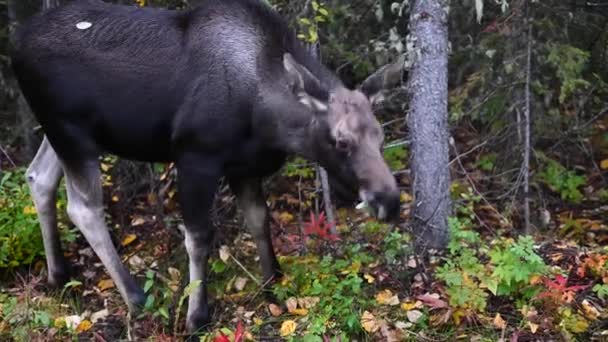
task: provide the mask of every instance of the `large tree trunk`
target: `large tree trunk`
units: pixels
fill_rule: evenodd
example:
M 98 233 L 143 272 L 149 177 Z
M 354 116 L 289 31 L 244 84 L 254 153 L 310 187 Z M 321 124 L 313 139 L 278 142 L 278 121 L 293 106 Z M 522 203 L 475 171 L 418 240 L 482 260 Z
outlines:
M 12 79 L 10 83 L 12 88 L 16 90 L 16 94 L 15 111 L 17 116 L 18 126 L 18 134 L 23 140 L 24 151 L 23 149 L 24 158 L 28 160 L 34 156 L 37 146 L 33 129 L 35 122 L 32 114 L 23 96 L 20 91 L 15 79 Z M 15 41 L 15 33 L 18 26 L 24 10 L 23 1 L 15 0 L 9 0 L 7 3 L 7 7 L 9 23 L 9 32 L 11 45 L 14 45 Z
M 408 123 L 411 133 L 411 169 L 413 177 L 413 186 L 414 202 L 412 214 L 413 229 L 417 238 L 417 247 L 421 249 L 436 248 L 443 248 L 447 242 L 448 231 L 447 218 L 451 211 L 451 203 L 449 195 L 450 176 L 449 172 L 448 117 L 447 105 L 448 93 L 448 28 L 447 23 L 449 0 L 414 0 L 410 12 L 410 32 L 414 47 L 413 55 L 415 59 L 409 75 L 410 104 L 410 112 L 408 116 Z

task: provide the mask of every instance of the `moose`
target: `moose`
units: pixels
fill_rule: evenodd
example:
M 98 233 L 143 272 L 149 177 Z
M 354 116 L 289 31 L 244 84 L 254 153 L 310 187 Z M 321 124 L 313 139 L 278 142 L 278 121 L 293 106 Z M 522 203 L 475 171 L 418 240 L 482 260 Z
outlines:
M 172 162 L 176 164 L 178 201 L 185 225 L 185 244 L 189 259 L 189 280 L 202 282 L 190 295 L 186 320 L 186 330 L 193 332 L 211 322 L 207 295 L 207 262 L 212 249 L 214 234 L 209 212 L 221 177 L 227 180 L 257 245 L 264 278 L 269 281 L 281 276 L 281 269 L 274 253 L 269 230 L 269 216 L 261 179 L 279 170 L 288 155 L 298 155 L 322 165 L 337 182 L 359 194 L 380 220 L 395 220 L 399 215 L 399 192 L 395 180 L 382 157 L 383 130 L 372 111 L 372 99 L 391 83 L 401 68 L 392 64 L 381 68 L 356 89 L 348 89 L 337 76 L 310 54 L 283 18 L 262 0 L 203 0 L 195 9 L 171 10 L 111 4 L 98 0 L 77 0 L 34 16 L 20 30 L 11 56 L 13 69 L 23 93 L 44 132 L 43 141 L 26 174 L 42 230 L 50 285 L 61 286 L 67 279 L 69 271 L 61 249 L 57 227 L 56 194 L 60 180 L 65 175 L 68 200 L 67 213 L 101 260 L 131 312 L 137 312 L 145 301 L 144 293 L 120 259 L 105 223 L 99 156 L 106 152 L 128 159 L 149 162 Z

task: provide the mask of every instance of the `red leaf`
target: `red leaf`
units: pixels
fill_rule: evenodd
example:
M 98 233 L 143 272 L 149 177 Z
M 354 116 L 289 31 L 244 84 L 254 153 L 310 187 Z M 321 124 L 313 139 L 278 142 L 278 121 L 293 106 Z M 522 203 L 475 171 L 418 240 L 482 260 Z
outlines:
M 243 339 L 245 333 L 245 329 L 243 324 L 242 321 L 239 321 L 236 328 L 235 333 L 235 338 L 234 342 L 241 342 Z
M 230 342 L 229 338 L 221 332 L 220 331 L 220 335 L 215 337 L 214 340 L 214 342 Z
M 310 221 L 304 224 L 304 235 L 309 236 L 314 235 L 321 239 L 324 239 L 334 241 L 341 240 L 336 234 L 332 234 L 330 230 L 331 225 L 326 221 L 324 212 L 320 213 L 318 219 L 311 211 L 310 216 Z

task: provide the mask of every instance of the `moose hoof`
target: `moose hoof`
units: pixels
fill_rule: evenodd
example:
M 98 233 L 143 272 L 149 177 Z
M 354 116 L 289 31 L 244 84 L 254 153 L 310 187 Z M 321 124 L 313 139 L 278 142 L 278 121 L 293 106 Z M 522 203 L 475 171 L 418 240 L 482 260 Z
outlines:
M 54 272 L 49 272 L 47 280 L 48 285 L 53 288 L 57 289 L 61 289 L 68 281 L 70 276 L 68 272 L 66 271 L 56 271 Z
M 201 331 L 209 325 L 210 321 L 209 307 L 202 307 L 190 313 L 189 312 L 186 322 L 186 328 L 188 332 L 192 334 Z
M 142 312 L 146 302 L 146 296 L 142 289 L 138 289 L 137 291 L 133 291 L 129 296 L 129 300 L 128 307 L 129 305 L 129 310 L 131 313 L 136 315 Z

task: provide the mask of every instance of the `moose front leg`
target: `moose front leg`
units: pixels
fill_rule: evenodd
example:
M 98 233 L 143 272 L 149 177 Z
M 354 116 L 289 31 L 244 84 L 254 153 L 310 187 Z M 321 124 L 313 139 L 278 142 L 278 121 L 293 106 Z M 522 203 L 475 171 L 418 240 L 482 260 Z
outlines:
M 281 270 L 273 249 L 270 231 L 268 210 L 262 188 L 262 181 L 258 178 L 252 178 L 239 180 L 233 179 L 230 180 L 230 185 L 237 198 L 238 205 L 242 210 L 246 223 L 256 242 L 262 266 L 265 284 L 269 284 L 274 279 L 280 278 L 282 274 Z
M 190 283 L 201 280 L 201 285 L 197 287 L 190 293 L 186 323 L 186 327 L 189 332 L 193 333 L 202 328 L 210 322 L 210 313 L 207 295 L 207 262 L 212 249 L 214 230 L 210 218 L 210 211 L 220 175 L 214 169 L 213 162 L 193 157 L 181 159 L 178 163 L 178 196 L 185 224 L 185 244 L 189 259 L 189 275 Z

